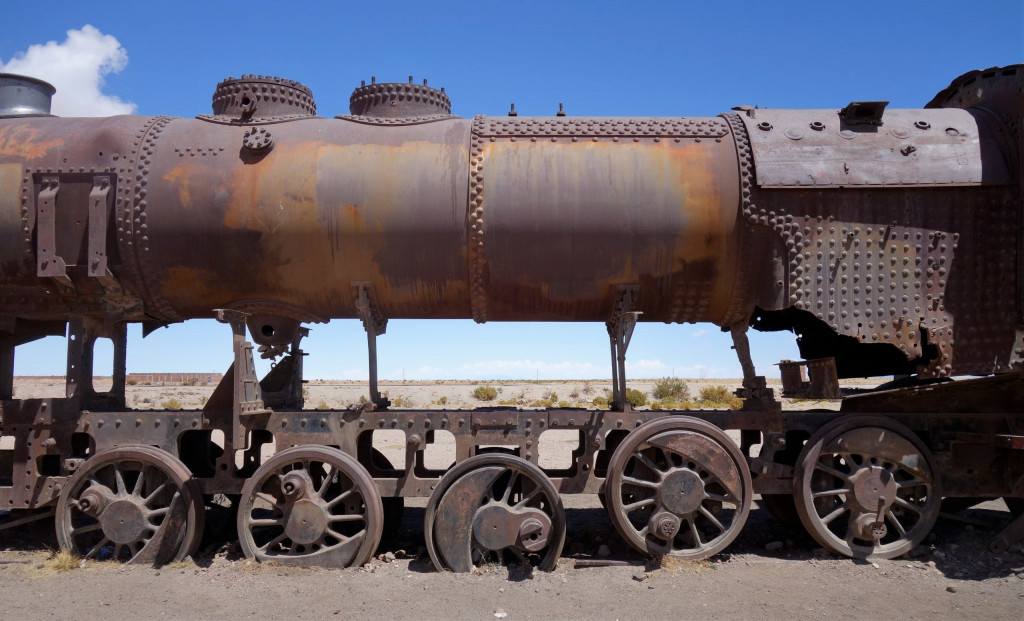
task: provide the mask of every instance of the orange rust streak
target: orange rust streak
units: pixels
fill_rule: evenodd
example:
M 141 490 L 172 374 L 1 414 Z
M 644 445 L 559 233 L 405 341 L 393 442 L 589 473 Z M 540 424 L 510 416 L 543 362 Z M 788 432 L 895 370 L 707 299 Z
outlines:
M 0 127 L 0 156 L 10 156 L 28 159 L 33 159 L 43 157 L 52 149 L 65 146 L 65 141 L 58 139 L 40 142 L 38 138 L 40 131 L 34 127 L 10 126 Z

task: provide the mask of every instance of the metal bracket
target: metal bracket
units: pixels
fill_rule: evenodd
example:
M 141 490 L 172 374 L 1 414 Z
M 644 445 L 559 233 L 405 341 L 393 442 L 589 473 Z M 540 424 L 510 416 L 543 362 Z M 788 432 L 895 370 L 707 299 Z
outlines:
M 872 125 L 879 126 L 883 124 L 882 118 L 889 101 L 863 101 L 859 102 L 852 102 L 846 107 L 840 110 L 839 115 L 844 122 L 848 125 Z
M 386 410 L 390 404 L 390 400 L 380 394 L 378 387 L 376 337 L 385 333 L 388 319 L 383 316 L 376 304 L 372 291 L 372 284 L 364 281 L 353 281 L 352 286 L 357 312 L 367 334 L 369 359 L 369 380 L 370 400 L 368 405 L 375 411 Z
M 73 289 L 73 285 L 67 274 L 65 261 L 56 253 L 56 200 L 60 187 L 59 177 L 53 176 L 44 176 L 41 181 L 41 186 L 37 199 L 36 230 L 37 238 L 37 276 L 53 278 L 59 286 Z
M 618 298 L 612 318 L 606 325 L 610 341 L 611 350 L 613 395 L 611 409 L 624 412 L 631 411 L 631 406 L 626 398 L 625 357 L 638 317 L 643 312 L 635 310 L 640 287 L 636 285 L 620 286 Z
M 89 195 L 88 236 L 88 276 L 98 278 L 104 289 L 120 292 L 120 287 L 108 267 L 108 259 L 106 251 L 106 246 L 108 230 L 108 222 L 112 197 L 111 188 L 111 178 L 106 175 L 98 175 L 93 178 L 93 187 Z
M 233 422 L 232 446 L 237 450 L 246 450 L 246 430 L 241 421 L 243 416 L 247 417 L 270 413 L 263 401 L 261 388 L 255 371 L 252 344 L 246 338 L 246 318 L 249 314 L 238 311 L 225 309 L 215 309 L 217 321 L 230 324 L 232 330 L 234 359 L 233 365 L 234 389 L 232 410 Z

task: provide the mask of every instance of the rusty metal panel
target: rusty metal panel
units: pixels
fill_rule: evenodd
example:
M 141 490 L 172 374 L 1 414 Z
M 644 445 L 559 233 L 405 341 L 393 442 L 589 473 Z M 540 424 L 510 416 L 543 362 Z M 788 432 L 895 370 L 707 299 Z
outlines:
M 758 110 L 740 114 L 749 135 L 754 157 L 757 183 L 762 187 L 815 187 L 941 185 L 979 185 L 982 181 L 982 156 L 977 124 L 971 113 L 958 109 L 916 110 L 885 110 L 880 126 L 868 124 L 847 124 L 836 110 Z

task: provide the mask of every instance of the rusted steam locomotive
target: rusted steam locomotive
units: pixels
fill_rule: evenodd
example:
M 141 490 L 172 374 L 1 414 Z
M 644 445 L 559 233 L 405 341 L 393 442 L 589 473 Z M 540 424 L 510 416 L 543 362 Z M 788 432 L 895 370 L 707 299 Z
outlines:
M 385 521 L 407 497 L 427 497 L 426 546 L 436 567 L 464 572 L 482 560 L 518 559 L 551 569 L 566 537 L 561 494 L 600 493 L 621 536 L 640 552 L 702 558 L 725 549 L 744 525 L 755 492 L 780 516 L 792 511 L 823 547 L 848 556 L 896 557 L 922 540 L 937 518 L 942 497 L 1024 497 L 1024 239 L 1022 235 L 1023 65 L 966 73 L 922 109 L 896 110 L 865 100 L 830 110 L 766 110 L 743 107 L 714 118 L 617 118 L 453 117 L 445 90 L 410 83 L 365 83 L 352 94 L 350 114 L 322 119 L 309 89 L 293 81 L 261 76 L 225 79 L 213 94 L 213 113 L 192 119 L 130 116 L 73 120 L 49 116 L 50 85 L 30 78 L 0 75 L 0 436 L 0 504 L 17 522 L 54 515 L 59 542 L 85 556 L 160 563 L 189 555 L 203 534 L 205 499 L 217 493 L 237 498 L 239 539 L 248 557 L 337 568 L 364 562 L 379 543 Z M 448 411 L 395 409 L 377 389 L 375 343 L 390 318 L 466 318 L 484 321 L 596 321 L 608 325 L 614 389 L 611 410 L 494 408 Z M 740 411 L 634 411 L 626 401 L 625 355 L 636 321 L 711 322 L 732 333 L 744 374 Z M 216 317 L 232 330 L 234 363 L 201 411 L 132 411 L 125 406 L 125 325 L 141 321 L 145 330 L 199 317 Z M 301 341 L 309 323 L 358 317 L 368 332 L 371 395 L 367 407 L 341 411 L 303 410 Z M 750 328 L 795 331 L 812 380 L 804 387 L 799 363 L 783 367 L 785 388 L 835 395 L 837 377 L 896 375 L 902 386 L 846 398 L 839 412 L 785 412 L 752 364 L 745 332 Z M 14 348 L 47 335 L 68 336 L 66 399 L 13 399 Z M 575 432 L 579 439 L 570 467 L 554 471 L 538 465 L 538 437 L 549 429 Z M 92 385 L 92 350 L 98 337 L 114 342 L 114 386 L 100 393 Z M 422 456 L 440 432 L 454 436 L 456 462 L 448 469 L 429 469 Z M 380 429 L 405 435 L 405 462 L 392 464 L 372 446 Z M 252 339 L 277 364 L 262 380 L 254 373 Z M 1001 549 L 1024 535 L 1020 517 L 991 543 Z

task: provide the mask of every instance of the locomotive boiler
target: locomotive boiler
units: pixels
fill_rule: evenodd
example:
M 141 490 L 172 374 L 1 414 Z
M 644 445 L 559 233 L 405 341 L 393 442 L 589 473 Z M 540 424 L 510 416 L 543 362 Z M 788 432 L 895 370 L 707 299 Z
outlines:
M 337 567 L 365 562 L 406 496 L 427 496 L 426 546 L 436 567 L 464 571 L 495 556 L 553 568 L 566 533 L 560 494 L 600 493 L 620 534 L 640 553 L 702 558 L 723 550 L 742 529 L 755 492 L 780 517 L 799 520 L 824 547 L 845 556 L 898 556 L 927 536 L 944 497 L 1024 497 L 1024 417 L 1019 410 L 1024 344 L 1021 65 L 967 73 L 920 109 L 890 109 L 884 101 L 857 101 L 828 110 L 770 110 L 741 106 L 717 117 L 518 117 L 454 117 L 446 91 L 418 83 L 364 83 L 351 94 L 350 114 L 321 118 L 309 89 L 291 80 L 252 75 L 221 81 L 213 95 L 213 112 L 192 119 L 130 116 L 78 120 L 49 116 L 50 85 L 32 78 L 0 75 L 0 435 L 14 439 L 0 461 L 0 507 L 54 519 L 61 544 L 87 556 L 108 555 L 137 562 L 166 562 L 192 552 L 203 531 L 204 498 L 223 493 L 237 499 L 240 545 L 254 559 Z M 608 325 L 613 383 L 611 410 L 491 408 L 469 411 L 395 409 L 377 388 L 375 343 L 390 318 L 471 318 L 477 321 L 595 321 Z M 633 411 L 626 398 L 625 353 L 637 321 L 710 322 L 732 333 L 744 376 L 740 411 Z M 232 330 L 234 363 L 202 411 L 133 412 L 125 404 L 126 325 L 159 326 L 214 316 Z M 303 410 L 301 341 L 310 323 L 359 318 L 368 334 L 370 393 L 367 406 L 339 411 Z M 841 412 L 785 412 L 750 360 L 747 328 L 795 331 L 805 362 L 783 365 L 784 389 L 838 397 L 838 378 L 896 375 L 901 387 L 845 399 Z M 69 335 L 65 399 L 13 399 L 13 363 L 16 346 L 49 335 Z M 569 469 L 541 469 L 537 437 L 550 429 L 579 433 Z M 99 337 L 115 343 L 114 386 L 102 393 L 92 386 L 92 347 Z M 439 432 L 455 437 L 455 463 L 444 471 L 426 468 L 422 454 Z M 392 464 L 372 447 L 373 433 L 398 429 L 406 438 L 406 463 Z M 251 340 L 278 363 L 265 378 L 256 378 Z M 1003 548 L 1024 533 L 1019 519 L 992 544 Z M 810 387 L 800 384 L 801 365 L 811 369 Z M 740 431 L 739 446 L 724 430 Z

